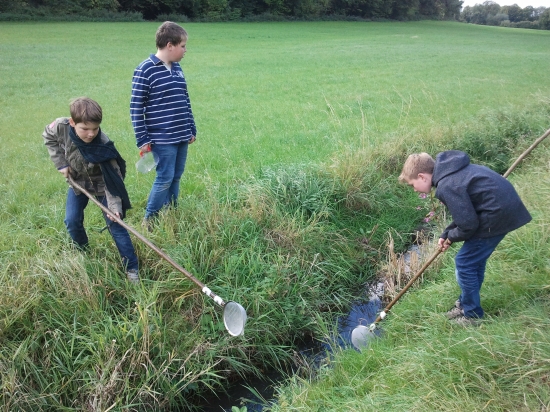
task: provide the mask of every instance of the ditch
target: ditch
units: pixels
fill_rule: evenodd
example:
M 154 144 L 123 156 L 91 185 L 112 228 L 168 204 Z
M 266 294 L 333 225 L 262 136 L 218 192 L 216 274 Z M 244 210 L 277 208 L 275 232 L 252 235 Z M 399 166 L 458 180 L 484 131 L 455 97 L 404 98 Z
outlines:
M 273 370 L 266 372 L 264 378 L 252 378 L 234 383 L 225 394 L 221 394 L 217 397 L 212 396 L 209 401 L 200 405 L 201 411 L 208 412 L 231 412 L 233 405 L 240 408 L 245 407 L 247 412 L 262 412 L 266 406 L 275 401 L 274 396 L 275 388 L 283 383 L 289 375 Z M 380 281 L 376 281 L 366 286 L 364 295 L 366 299 L 356 301 L 350 309 L 347 315 L 336 318 L 337 330 L 336 335 L 331 339 L 332 344 L 344 349 L 355 348 L 352 343 L 351 336 L 353 330 L 360 325 L 368 326 L 375 321 L 379 313 L 383 309 L 384 283 Z M 333 347 L 328 343 L 324 343 L 312 339 L 296 349 L 300 359 L 315 370 L 333 353 Z M 412 257 L 417 258 L 421 255 L 418 244 L 413 244 L 403 255 L 403 259 L 407 272 L 413 266 Z M 301 365 L 295 364 L 290 374 L 297 373 Z
M 222 394 L 217 398 L 213 395 L 210 400 L 199 407 L 205 412 L 230 412 L 233 406 L 246 407 L 247 412 L 258 412 L 263 410 L 266 404 L 274 401 L 275 387 L 283 383 L 288 376 L 280 371 L 266 371 L 264 379 L 252 378 L 234 383 L 228 390 L 226 394 Z M 383 293 L 383 282 L 367 286 L 369 300 L 359 301 L 353 304 L 348 314 L 337 318 L 337 335 L 331 340 L 341 348 L 353 348 L 351 340 L 351 334 L 354 328 L 361 324 L 369 326 L 376 318 L 378 313 L 381 309 Z M 334 348 L 329 344 L 312 339 L 296 349 L 300 359 L 315 369 L 319 367 L 332 352 Z M 291 373 L 296 373 L 300 365 L 295 364 Z

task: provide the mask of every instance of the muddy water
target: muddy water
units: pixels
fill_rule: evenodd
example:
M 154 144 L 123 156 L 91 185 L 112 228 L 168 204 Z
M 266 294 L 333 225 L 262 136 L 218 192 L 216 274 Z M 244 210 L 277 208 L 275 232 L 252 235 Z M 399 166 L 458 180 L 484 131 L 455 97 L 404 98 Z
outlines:
M 205 412 L 230 412 L 232 406 L 246 406 L 248 412 L 255 412 L 263 410 L 265 402 L 258 398 L 249 388 L 253 388 L 258 393 L 269 403 L 273 401 L 275 387 L 283 383 L 286 376 L 278 372 L 267 372 L 264 380 L 256 378 L 234 384 L 228 391 L 226 395 L 221 394 L 219 399 L 214 397 L 206 404 L 202 405 L 201 410 Z M 348 314 L 337 319 L 337 336 L 332 339 L 339 347 L 346 348 L 353 347 L 351 340 L 351 332 L 359 325 L 369 326 L 376 318 L 382 306 L 381 299 L 383 295 L 383 284 L 378 283 L 368 287 L 368 301 L 358 302 L 352 306 Z M 296 349 L 309 365 L 320 365 L 323 361 L 332 351 L 332 347 L 327 344 L 321 344 L 315 340 L 307 345 Z

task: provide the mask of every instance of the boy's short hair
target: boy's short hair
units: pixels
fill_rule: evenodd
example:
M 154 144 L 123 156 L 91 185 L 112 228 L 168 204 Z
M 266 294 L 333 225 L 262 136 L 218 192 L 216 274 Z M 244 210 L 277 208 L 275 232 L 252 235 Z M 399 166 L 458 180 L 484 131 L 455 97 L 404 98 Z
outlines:
M 185 39 L 189 36 L 184 28 L 175 23 L 170 21 L 166 21 L 157 29 L 156 36 L 156 47 L 159 49 L 166 47 L 169 42 L 173 45 L 177 45 L 181 43 L 183 39 Z
M 417 178 L 419 173 L 433 174 L 435 164 L 435 160 L 428 154 L 423 152 L 424 153 L 411 154 L 406 160 L 401 173 L 399 177 L 399 181 L 405 183 L 413 179 Z
M 70 106 L 70 113 L 71 117 L 75 123 L 95 123 L 100 124 L 102 121 L 102 109 L 99 104 L 95 101 L 89 98 L 85 97 L 80 97 L 71 101 Z

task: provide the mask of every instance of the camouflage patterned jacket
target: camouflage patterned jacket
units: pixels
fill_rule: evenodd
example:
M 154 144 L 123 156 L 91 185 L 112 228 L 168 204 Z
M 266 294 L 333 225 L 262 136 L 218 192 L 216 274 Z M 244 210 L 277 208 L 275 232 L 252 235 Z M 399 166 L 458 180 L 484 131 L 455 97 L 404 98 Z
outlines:
M 99 164 L 88 163 L 83 157 L 79 150 L 73 143 L 69 135 L 70 128 L 69 119 L 65 117 L 57 119 L 47 126 L 42 134 L 51 159 L 58 171 L 68 166 L 71 170 L 70 174 L 74 181 L 94 196 L 106 196 L 107 200 L 108 208 L 114 212 L 122 213 L 122 203 L 120 197 L 111 195 L 106 188 L 100 166 Z M 108 136 L 101 132 L 101 140 L 104 144 L 109 141 Z M 111 162 L 120 175 L 120 170 L 114 158 Z M 81 193 L 77 189 L 73 188 L 75 194 L 80 195 Z

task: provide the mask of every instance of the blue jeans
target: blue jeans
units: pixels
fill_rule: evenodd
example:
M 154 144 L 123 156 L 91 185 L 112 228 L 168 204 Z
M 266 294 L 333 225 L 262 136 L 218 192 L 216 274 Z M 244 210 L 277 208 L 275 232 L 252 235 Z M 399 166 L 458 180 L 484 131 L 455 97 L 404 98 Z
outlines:
M 461 289 L 461 294 L 459 298 L 465 316 L 472 318 L 482 318 L 484 315 L 480 300 L 480 290 L 484 280 L 486 264 L 488 259 L 505 235 L 500 235 L 488 238 L 476 238 L 465 241 L 455 258 L 456 276 L 457 282 Z
M 150 192 L 146 208 L 145 218 L 155 217 L 163 207 L 170 205 L 177 206 L 177 200 L 179 193 L 180 180 L 185 168 L 188 149 L 188 142 L 181 142 L 183 143 L 164 145 L 154 144 L 151 149 L 158 157 L 158 163 L 156 169 L 156 178 Z
M 78 247 L 84 249 L 88 247 L 88 238 L 84 226 L 84 210 L 88 204 L 89 200 L 85 194 L 76 195 L 72 188 L 69 187 L 66 204 L 66 213 L 64 222 L 71 237 Z M 138 270 L 138 261 L 131 239 L 127 230 L 119 224 L 108 219 L 105 213 L 103 213 L 106 222 L 111 235 L 121 256 L 124 270 L 134 269 Z M 96 196 L 96 199 L 107 207 L 107 201 L 105 196 Z

